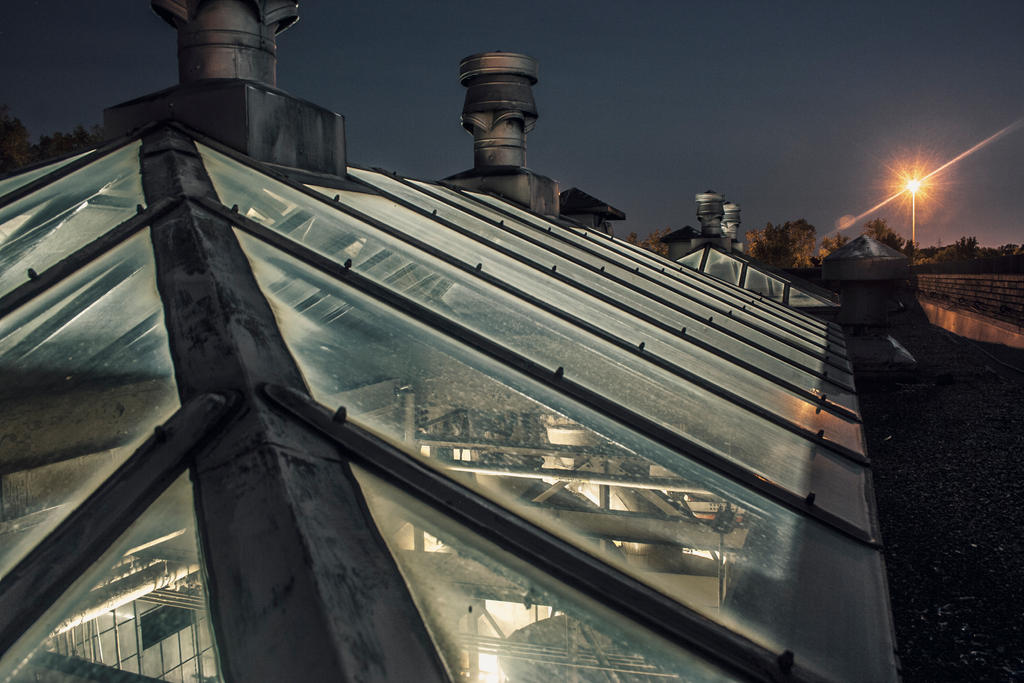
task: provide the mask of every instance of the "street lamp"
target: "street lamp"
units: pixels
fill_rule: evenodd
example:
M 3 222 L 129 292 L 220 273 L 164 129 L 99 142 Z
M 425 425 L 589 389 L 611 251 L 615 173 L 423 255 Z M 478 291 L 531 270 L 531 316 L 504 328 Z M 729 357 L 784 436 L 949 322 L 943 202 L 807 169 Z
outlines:
M 916 246 L 916 192 L 921 188 L 921 181 L 917 179 L 912 179 L 907 182 L 906 189 L 911 193 L 912 199 L 912 227 L 911 254 Z

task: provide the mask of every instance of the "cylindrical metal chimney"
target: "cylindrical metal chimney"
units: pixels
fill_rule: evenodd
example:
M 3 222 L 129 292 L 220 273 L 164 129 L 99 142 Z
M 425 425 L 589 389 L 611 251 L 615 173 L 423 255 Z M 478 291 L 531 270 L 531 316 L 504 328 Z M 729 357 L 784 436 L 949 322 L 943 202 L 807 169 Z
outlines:
M 522 54 L 498 52 L 486 52 L 466 57 L 461 61 L 459 72 L 460 83 L 467 88 L 462 117 L 462 126 L 474 136 L 474 166 L 478 169 L 492 167 L 525 167 L 525 138 L 535 125 L 537 114 L 531 86 L 537 82 L 538 62 L 532 58 Z
M 151 6 L 158 15 L 178 30 L 179 80 L 183 84 L 205 79 L 238 79 L 256 81 L 276 87 L 276 35 L 298 20 L 298 0 L 151 0 Z
M 722 237 L 722 231 L 723 205 L 724 197 L 713 190 L 708 190 L 703 193 L 697 194 L 695 198 L 697 205 L 697 217 L 701 224 L 701 237 Z
M 730 202 L 726 202 L 723 206 L 722 231 L 725 236 L 735 240 L 737 235 L 738 229 L 741 223 L 740 218 L 740 205 Z

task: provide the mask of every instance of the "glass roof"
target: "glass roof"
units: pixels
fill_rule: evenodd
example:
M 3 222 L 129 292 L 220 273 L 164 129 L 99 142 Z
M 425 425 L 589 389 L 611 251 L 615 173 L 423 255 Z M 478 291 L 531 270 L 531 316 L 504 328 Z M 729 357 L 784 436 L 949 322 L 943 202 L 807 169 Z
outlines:
M 643 304 L 644 297 L 638 293 L 608 285 L 609 281 L 596 273 L 519 236 L 472 215 L 429 194 L 377 173 L 353 170 L 354 175 L 421 209 L 452 223 L 464 234 L 452 234 L 436 221 L 426 220 L 412 210 L 373 196 L 349 192 L 337 194 L 340 204 L 348 205 L 377 220 L 401 227 L 405 233 L 434 246 L 467 265 L 481 262 L 483 271 L 566 314 L 573 314 L 633 346 L 643 342 L 646 357 L 660 357 L 720 387 L 728 387 L 741 397 L 813 432 L 823 429 L 845 447 L 855 451 L 861 451 L 859 430 L 846 431 L 850 423 L 833 415 L 824 418 L 830 425 L 803 422 L 805 400 L 799 400 L 770 379 L 759 376 L 723 359 L 719 352 L 692 343 L 701 336 L 700 328 L 684 337 L 639 320 L 627 318 L 612 304 L 595 297 L 548 272 L 548 263 L 573 281 L 587 283 L 595 291 L 604 292 L 613 298 L 631 297 Z M 556 366 L 573 362 L 576 351 L 566 349 L 546 360 Z M 513 256 L 529 258 L 537 275 L 525 270 Z M 523 314 L 536 319 L 538 312 L 527 309 Z M 502 316 L 508 315 L 508 305 L 502 304 Z M 822 416 L 812 408 L 806 415 Z M 748 352 L 747 357 L 760 359 L 758 355 Z M 648 365 L 641 372 L 652 372 Z M 507 255 L 495 252 L 501 248 Z M 466 324 L 477 325 L 472 319 Z
M 28 269 L 40 273 L 136 213 L 137 205 L 144 204 L 139 167 L 139 142 L 127 145 L 52 183 L 6 205 L 0 200 L 0 297 L 29 279 Z
M 620 256 L 600 242 L 590 241 L 572 231 L 563 229 L 552 224 L 552 236 L 586 249 L 591 263 L 604 265 L 607 273 L 664 302 L 664 307 L 689 314 L 701 319 L 713 318 L 721 328 L 752 342 L 791 357 L 816 370 L 820 369 L 826 346 L 824 339 L 817 339 L 779 318 L 769 320 L 754 314 L 755 303 L 736 299 L 723 301 L 706 289 L 677 281 L 660 272 L 651 275 L 637 266 L 635 270 L 623 263 Z M 474 210 L 485 211 L 484 203 L 493 205 L 501 200 L 477 193 L 466 193 L 476 200 Z M 456 201 L 463 201 L 464 195 L 445 188 L 440 189 Z M 509 223 L 515 220 L 492 211 L 489 216 Z M 515 207 L 509 206 L 509 211 L 516 214 Z
M 806 308 L 835 308 L 836 304 L 830 300 L 824 290 L 818 291 L 810 284 L 801 282 L 777 272 L 749 257 L 732 252 L 728 253 L 712 245 L 706 245 L 677 261 L 688 267 L 788 306 Z
M 638 345 L 643 340 L 647 352 L 684 367 L 694 367 L 700 374 L 715 373 L 717 368 L 739 368 L 744 363 L 816 396 L 829 395 L 851 410 L 856 410 L 851 397 L 843 397 L 844 389 L 806 369 L 799 368 L 793 358 L 774 356 L 750 344 L 746 338 L 722 330 L 705 319 L 666 308 L 640 292 L 609 279 L 605 270 L 620 267 L 603 259 L 580 262 L 548 248 L 554 238 L 506 217 L 501 224 L 472 214 L 498 216 L 489 207 L 479 206 L 446 188 L 419 183 L 410 185 L 377 173 L 353 169 L 350 173 L 401 201 L 452 223 L 470 237 L 470 241 L 440 229 L 436 221 L 423 222 L 422 217 L 396 207 L 387 211 L 407 218 L 402 225 L 413 225 L 417 238 L 428 242 L 468 264 L 487 263 L 486 271 L 543 301 L 570 311 L 578 311 L 580 316 Z M 388 206 L 371 198 L 363 198 L 353 193 L 341 193 L 339 200 L 369 214 L 374 206 Z M 709 358 L 695 366 L 693 345 L 701 345 Z M 492 247 L 488 250 L 477 245 L 455 252 L 454 246 L 473 241 Z M 523 269 L 524 261 L 548 277 L 540 277 Z M 730 386 L 739 387 L 751 380 L 731 381 Z M 389 217 L 379 212 L 370 214 L 385 222 Z M 331 197 L 338 194 L 324 187 L 320 190 Z M 511 256 L 503 257 L 494 250 L 502 250 Z M 561 277 L 546 272 L 553 268 Z M 623 316 L 622 311 L 633 313 L 633 317 Z M 679 331 L 687 330 L 682 340 Z
M 490 205 L 505 214 L 514 216 L 544 229 L 551 227 L 553 233 L 561 236 L 572 235 L 575 242 L 586 245 L 596 253 L 605 254 L 617 262 L 625 261 L 641 267 L 641 272 L 649 276 L 653 282 L 678 291 L 689 292 L 696 289 L 725 307 L 746 306 L 745 315 L 738 317 L 753 326 L 780 327 L 810 342 L 812 348 L 825 347 L 825 340 L 821 335 L 827 327 L 822 322 L 796 312 L 767 303 L 731 288 L 725 287 L 716 281 L 681 269 L 655 253 L 628 244 L 598 231 L 566 228 L 559 230 L 557 224 L 528 212 L 497 197 L 471 192 L 465 194 Z
M 313 397 L 325 405 L 345 405 L 348 419 L 376 433 L 472 489 L 631 574 L 689 606 L 774 649 L 798 648 L 828 669 L 836 664 L 829 644 L 811 655 L 805 642 L 792 642 L 800 628 L 780 617 L 782 604 L 771 615 L 761 610 L 760 600 L 802 591 L 805 574 L 816 576 L 817 587 L 854 620 L 869 619 L 881 585 L 861 580 L 855 590 L 831 582 L 844 574 L 817 574 L 817 555 L 839 556 L 865 571 L 878 561 L 877 551 L 778 505 L 619 424 L 294 259 L 259 240 L 239 234 L 258 281 L 271 304 L 285 340 L 305 376 Z M 707 555 L 725 549 L 742 580 L 741 585 L 695 580 L 714 568 Z M 851 487 L 864 499 L 864 482 L 849 478 L 836 488 Z M 874 645 L 868 638 L 855 649 L 865 657 Z M 737 602 L 724 598 L 734 588 Z M 380 349 L 401 349 L 401 353 L 381 353 Z
M 115 681 L 129 680 L 122 672 L 140 674 L 150 681 L 221 681 L 212 638 L 197 541 L 192 490 L 187 475 L 183 475 L 166 490 L 83 576 L 44 614 L 0 660 L 0 680 L 72 680 Z
M 647 631 L 539 571 L 360 468 L 353 467 L 371 513 L 405 579 L 453 680 L 489 682 L 507 677 L 509 681 L 627 680 L 632 681 L 683 680 L 696 683 L 735 680 L 717 667 Z
M 217 144 L 197 144 L 176 124 L 105 155 L 0 207 L 0 479 L 0 594 L 62 546 L 56 541 L 99 521 L 68 514 L 85 501 L 91 511 L 137 476 L 147 503 L 173 478 L 157 467 L 191 468 L 153 502 L 103 556 L 49 577 L 43 618 L 0 621 L 0 677 L 57 675 L 106 680 L 125 672 L 167 681 L 220 680 L 197 545 L 246 519 L 195 519 L 191 477 L 215 510 L 232 510 L 235 447 L 212 437 L 214 416 L 186 442 L 178 431 L 200 385 L 237 416 L 229 428 L 280 445 L 280 457 L 318 458 L 354 471 L 370 514 L 349 520 L 354 536 L 371 539 L 360 552 L 379 553 L 416 608 L 451 677 L 477 679 L 721 680 L 732 677 L 693 652 L 685 634 L 639 617 L 527 552 L 515 551 L 459 510 L 476 499 L 521 531 L 520 546 L 559 547 L 617 588 L 645 586 L 640 598 L 707 627 L 727 656 L 785 670 L 786 650 L 796 654 L 794 679 L 887 680 L 895 677 L 891 621 L 852 373 L 838 329 L 770 299 L 560 219 L 537 216 L 500 198 L 356 168 L 347 177 L 311 189 Z M 339 432 L 317 428 L 338 446 L 336 453 L 312 445 L 308 419 L 274 399 L 282 389 L 337 412 L 331 425 L 387 442 L 391 467 L 411 467 L 445 486 L 445 500 L 393 470 L 367 474 Z M 323 584 L 297 598 L 316 624 L 337 620 L 321 590 L 366 590 L 378 577 L 336 577 L 325 563 L 304 574 Z M 239 604 L 238 586 L 226 581 L 211 590 L 220 628 L 247 634 L 225 604 Z M 282 503 L 316 537 L 319 494 Z M 195 375 L 223 355 L 230 386 L 210 388 Z M 212 552 L 210 576 L 238 578 L 237 555 Z M 259 496 L 302 493 L 270 467 Z M 0 196 L 33 181 L 25 174 L 0 181 Z M 109 232 L 138 211 L 139 233 Z M 283 546 L 277 528 L 261 529 L 267 550 Z M 245 648 L 228 648 L 222 661 L 232 671 Z M 279 653 L 293 651 L 297 634 L 284 629 Z M 270 374 L 260 365 L 272 357 L 292 370 Z M 119 466 L 152 433 L 145 454 Z M 288 561 L 253 564 L 287 574 Z M 30 171 L 40 179 L 71 159 Z M 800 291 L 778 278 L 786 302 Z
M 259 216 L 263 222 L 326 256 L 346 255 L 355 271 L 408 296 L 447 317 L 459 321 L 552 370 L 561 366 L 566 376 L 656 421 L 701 447 L 747 467 L 803 498 L 815 490 L 821 506 L 866 531 L 869 523 L 863 512 L 864 467 L 851 463 L 807 438 L 823 415 L 829 423 L 830 438 L 852 452 L 862 451 L 859 424 L 819 411 L 810 402 L 792 401 L 791 420 L 810 433 L 802 436 L 683 381 L 631 354 L 527 305 L 476 279 L 360 221 L 267 178 L 264 193 L 253 193 L 252 171 L 222 162 L 209 165 L 211 177 L 224 202 L 239 206 L 239 213 Z M 461 242 L 415 214 L 378 196 L 347 192 L 343 200 L 417 238 L 434 239 L 457 255 Z M 496 270 L 497 257 L 486 253 L 470 254 L 465 260 L 488 259 L 482 269 L 514 283 L 525 279 L 513 269 Z M 482 251 L 474 242 L 467 246 Z M 772 445 L 765 448 L 766 436 Z
M 152 246 L 145 230 L 0 319 L 0 472 L 4 492 L 0 502 L 0 578 L 64 518 L 140 445 L 155 427 L 169 418 L 179 406 L 160 298 L 156 291 Z

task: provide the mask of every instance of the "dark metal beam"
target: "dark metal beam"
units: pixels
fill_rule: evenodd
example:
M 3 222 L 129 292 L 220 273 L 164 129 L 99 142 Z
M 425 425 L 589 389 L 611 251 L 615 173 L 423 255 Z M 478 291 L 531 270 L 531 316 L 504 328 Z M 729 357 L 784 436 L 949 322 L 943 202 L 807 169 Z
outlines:
M 557 306 L 526 293 L 483 271 L 456 260 L 453 265 L 473 277 L 484 280 L 521 299 L 620 348 L 693 384 L 807 440 L 830 450 L 860 465 L 868 465 L 869 461 L 862 452 L 847 447 L 833 440 L 826 430 L 816 432 L 795 423 L 764 407 L 706 379 L 697 373 L 665 360 L 578 317 L 566 312 Z M 200 204 L 246 231 L 287 250 L 296 243 L 273 230 L 238 213 L 228 211 L 221 203 L 202 198 Z M 805 391 L 798 394 L 808 403 L 808 408 L 825 410 L 840 420 L 850 418 L 859 423 L 859 416 Z
M 150 200 L 169 195 L 189 198 L 152 226 L 159 292 L 166 303 L 166 322 L 180 391 L 183 398 L 213 387 L 237 391 L 246 411 L 195 463 L 196 502 L 200 540 L 206 565 L 212 621 L 225 678 L 230 681 L 275 680 L 444 680 L 444 669 L 392 557 L 360 501 L 348 469 L 325 440 L 267 408 L 257 387 L 271 381 L 304 393 L 305 383 L 281 336 L 273 312 L 261 292 L 229 222 L 195 203 L 199 198 L 216 203 L 216 194 L 192 140 L 170 125 L 145 137 L 142 151 L 143 185 Z

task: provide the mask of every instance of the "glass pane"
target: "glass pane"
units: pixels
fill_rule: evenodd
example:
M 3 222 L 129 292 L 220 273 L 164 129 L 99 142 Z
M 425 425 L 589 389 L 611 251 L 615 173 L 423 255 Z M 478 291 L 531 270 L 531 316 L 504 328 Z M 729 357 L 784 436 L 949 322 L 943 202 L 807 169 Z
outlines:
M 700 249 L 689 254 L 677 260 L 677 263 L 684 265 L 694 270 L 699 270 L 701 261 L 703 257 L 704 250 Z
M 742 263 L 737 260 L 723 254 L 714 249 L 708 249 L 708 259 L 704 269 L 705 273 L 734 285 L 738 284 L 742 268 Z
M 785 282 L 776 277 L 766 274 L 766 278 L 768 282 L 769 298 L 780 302 L 784 302 Z
M 642 278 L 636 277 L 631 280 L 639 286 L 678 305 L 685 306 L 682 302 L 687 300 L 679 294 L 685 294 L 711 308 L 711 314 L 716 310 L 722 313 L 730 307 L 756 307 L 756 303 L 737 293 L 731 292 L 727 289 L 710 286 L 713 282 L 695 276 L 689 271 L 685 271 L 686 282 L 661 273 L 661 266 L 649 265 L 656 272 L 650 273 L 662 286 L 658 286 Z M 626 263 L 626 272 L 630 274 L 634 261 L 624 261 L 621 253 L 614 249 L 615 241 L 610 239 L 559 227 L 496 197 L 470 191 L 470 196 L 477 200 L 476 205 L 487 204 L 513 214 L 521 220 L 545 230 L 549 226 L 561 236 L 579 245 L 584 245 L 610 263 Z M 769 330 L 797 343 L 801 343 L 801 338 L 789 336 L 795 331 L 789 321 L 773 316 L 762 318 L 744 314 L 736 318 L 755 330 Z M 813 344 L 806 344 L 811 351 L 815 348 Z M 501 216 L 508 224 L 509 217 Z
M 795 307 L 811 307 L 834 306 L 833 303 L 823 298 L 818 297 L 795 287 L 791 287 L 789 301 L 789 305 Z
M 41 166 L 32 170 L 23 172 L 6 178 L 0 179 L 0 202 L 3 202 L 3 195 L 11 192 L 33 181 L 74 161 L 91 152 L 86 152 L 52 163 Z
M 162 306 L 156 289 L 153 256 L 148 231 L 141 232 L 0 320 L 0 532 L 0 577 L 4 574 L 86 497 L 179 407 Z
M 613 251 L 646 264 L 656 270 L 664 267 L 669 276 L 678 279 L 701 280 L 698 263 L 692 263 L 691 270 L 680 270 L 677 264 L 662 256 L 628 243 L 620 239 L 609 236 L 600 241 Z M 755 299 L 752 304 L 767 315 L 773 314 L 798 326 L 823 333 L 828 328 L 822 321 L 801 313 L 792 311 L 781 305 L 768 299 Z M 713 279 L 704 279 L 701 286 L 728 301 L 739 300 L 750 303 L 749 295 Z M 593 232 L 589 237 L 597 242 L 600 236 Z
M 196 668 L 198 659 L 204 657 L 204 682 L 220 681 L 212 642 L 208 640 L 198 652 L 191 644 L 197 642 L 199 628 L 209 617 L 198 550 L 191 484 L 186 473 L 170 486 L 111 547 L 103 557 L 68 589 L 35 625 L 30 628 L 0 660 L 0 679 L 20 681 L 63 681 L 68 680 L 123 681 L 123 670 L 166 681 L 182 681 L 182 671 Z
M 253 241 L 244 239 L 256 278 L 273 309 L 283 335 L 315 398 L 327 406 L 345 405 L 350 420 L 374 432 L 457 481 L 657 588 L 662 592 L 778 652 L 787 648 L 820 662 L 827 672 L 863 659 L 887 655 L 878 624 L 886 617 L 879 552 L 783 507 L 551 389 L 280 254 L 260 255 Z M 842 634 L 809 627 L 801 621 L 824 605 L 843 617 Z M 849 492 L 831 489 L 817 497 L 847 497 Z M 862 488 L 864 481 L 853 478 L 840 485 Z
M 29 268 L 41 272 L 135 214 L 137 205 L 145 203 L 139 169 L 139 142 L 128 145 L 0 209 L 0 297 L 28 280 L 27 272 Z
M 717 681 L 734 680 L 716 667 L 639 626 L 561 582 L 554 579 L 362 469 L 353 467 L 372 515 L 398 565 L 428 629 L 453 680 L 488 682 L 507 681 Z
M 645 343 L 646 352 L 700 373 L 720 386 L 725 386 L 765 406 L 786 405 L 747 394 L 745 389 L 767 384 L 765 378 L 755 377 L 730 361 L 731 356 L 750 362 L 793 386 L 835 399 L 838 404 L 855 411 L 854 398 L 835 385 L 751 347 L 746 341 L 724 334 L 701 319 L 685 316 L 655 303 L 644 295 L 616 284 L 610 280 L 514 233 L 473 217 L 425 192 L 418 191 L 384 175 L 351 168 L 349 172 L 361 179 L 477 234 L 492 244 L 499 245 L 543 264 L 544 269 L 553 266 L 576 282 L 658 319 L 687 328 L 686 337 L 681 337 L 640 319 L 623 314 L 622 310 L 554 278 L 537 276 L 535 271 L 474 241 L 451 232 L 381 198 L 341 192 L 341 200 L 469 264 L 483 263 L 486 270 L 523 291 L 591 322 L 625 340 Z M 323 226 L 312 226 L 302 233 L 301 241 L 329 257 L 332 247 L 316 234 Z M 284 226 L 286 215 L 264 207 L 258 202 L 260 215 Z M 229 178 L 214 173 L 214 181 L 227 186 Z M 694 341 L 709 344 L 711 351 L 690 344 Z M 450 193 L 453 198 L 469 205 L 470 201 Z M 239 192 L 230 196 L 254 200 Z M 354 221 L 342 216 L 347 229 Z M 332 196 L 339 192 L 323 189 Z
M 751 291 L 780 302 L 782 301 L 783 289 L 781 283 L 777 280 L 766 275 L 760 271 L 752 267 L 748 269 L 744 285 L 745 289 Z

